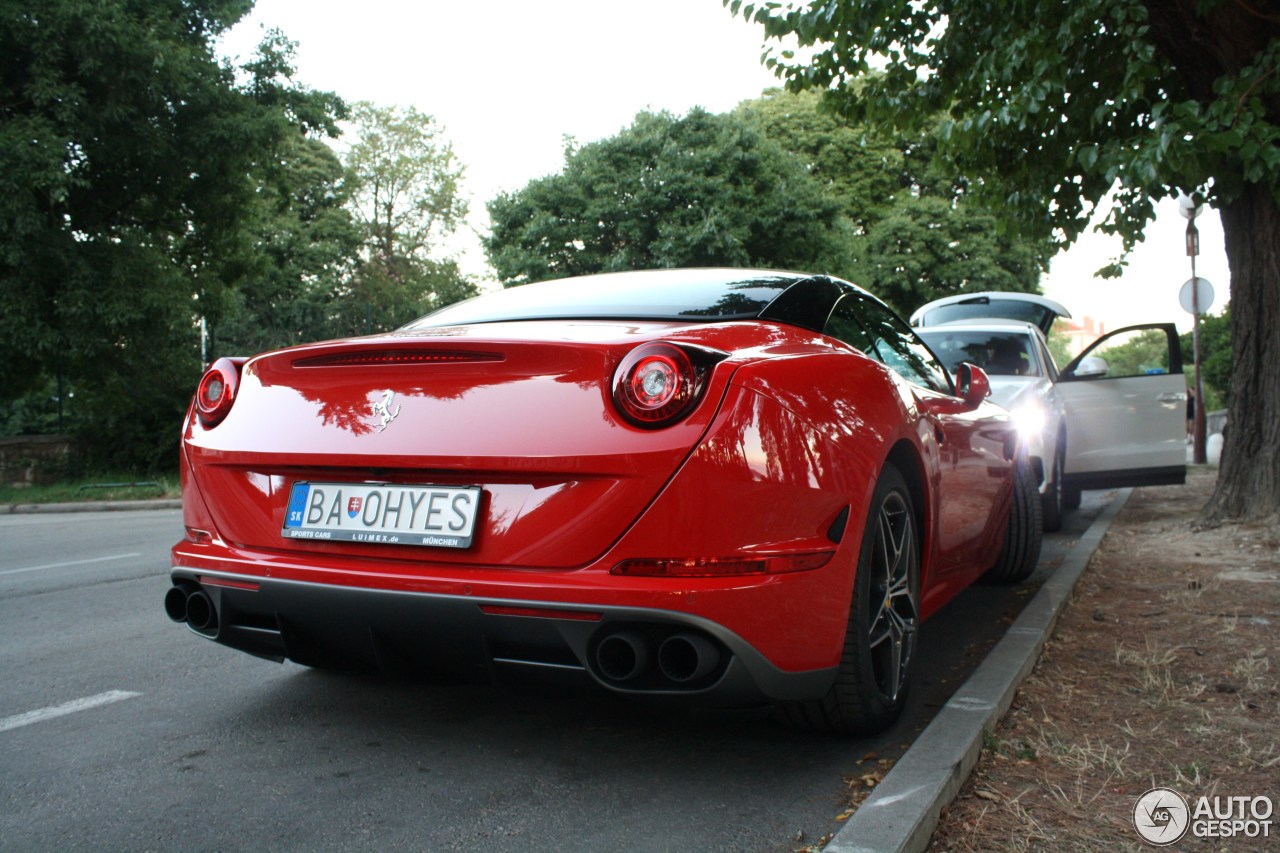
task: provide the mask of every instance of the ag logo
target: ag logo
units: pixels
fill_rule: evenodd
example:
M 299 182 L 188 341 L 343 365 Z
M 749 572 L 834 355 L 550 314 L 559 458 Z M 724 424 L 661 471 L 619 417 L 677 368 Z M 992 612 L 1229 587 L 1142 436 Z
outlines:
M 1135 804 L 1132 821 L 1143 840 L 1155 846 L 1166 846 L 1181 840 L 1189 828 L 1190 810 L 1186 800 L 1180 793 L 1168 788 L 1153 788 L 1142 795 Z

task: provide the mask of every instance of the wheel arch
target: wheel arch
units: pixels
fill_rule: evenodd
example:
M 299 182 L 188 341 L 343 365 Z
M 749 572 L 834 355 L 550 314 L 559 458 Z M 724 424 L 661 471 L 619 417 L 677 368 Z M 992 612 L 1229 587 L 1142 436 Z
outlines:
M 885 465 L 893 465 L 902 475 L 907 484 L 920 537 L 921 569 L 921 583 L 923 589 L 930 567 L 928 556 L 931 552 L 933 517 L 928 478 L 926 474 L 924 461 L 918 448 L 908 439 L 902 438 L 891 447 L 885 461 Z

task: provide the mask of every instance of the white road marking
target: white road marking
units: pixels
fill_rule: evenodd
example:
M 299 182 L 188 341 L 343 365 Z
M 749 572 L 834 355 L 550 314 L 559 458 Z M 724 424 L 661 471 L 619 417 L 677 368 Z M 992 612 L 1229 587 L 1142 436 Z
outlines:
M 74 566 L 139 557 L 141 553 L 129 553 L 127 554 L 50 564 L 16 569 L 0 570 L 0 575 L 7 575 Z
M 143 694 L 137 692 L 113 690 L 107 692 L 57 705 L 0 719 L 0 732 L 87 710 L 120 701 L 137 697 Z

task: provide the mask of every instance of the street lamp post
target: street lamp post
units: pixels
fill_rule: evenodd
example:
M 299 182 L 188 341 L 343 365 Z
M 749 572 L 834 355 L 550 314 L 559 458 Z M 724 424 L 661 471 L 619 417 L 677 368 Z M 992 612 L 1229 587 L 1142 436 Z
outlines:
M 1199 240 L 1195 220 L 1205 207 L 1186 195 L 1179 195 L 1180 212 L 1188 221 L 1186 236 L 1187 253 L 1190 259 L 1192 276 L 1190 283 L 1190 311 L 1193 315 L 1193 344 L 1194 380 L 1193 463 L 1206 464 L 1206 438 L 1205 399 L 1202 385 L 1199 334 L 1200 315 L 1209 305 L 1201 305 L 1202 286 L 1196 274 L 1196 257 L 1199 252 Z

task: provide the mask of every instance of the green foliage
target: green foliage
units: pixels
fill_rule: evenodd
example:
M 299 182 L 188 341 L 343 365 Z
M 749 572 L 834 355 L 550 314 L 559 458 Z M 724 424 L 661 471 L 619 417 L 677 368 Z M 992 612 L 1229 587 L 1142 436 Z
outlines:
M 1199 332 L 1201 357 L 1201 377 L 1206 397 L 1207 411 L 1224 408 L 1230 400 L 1232 366 L 1231 306 L 1227 305 L 1219 315 L 1201 316 Z M 1188 332 L 1180 336 L 1180 347 L 1185 370 L 1189 377 L 1193 375 L 1194 353 L 1192 333 Z
M 247 285 L 235 291 L 214 332 L 214 352 L 246 354 L 308 341 L 386 331 L 451 302 L 473 295 L 476 291 L 452 259 L 434 258 L 437 243 L 458 226 L 466 212 L 466 202 L 458 196 L 462 168 L 432 117 L 411 109 L 382 108 L 363 102 L 353 109 L 355 139 L 343 163 L 322 141 L 300 136 L 286 145 L 270 179 L 258 193 L 254 237 L 257 251 L 247 257 L 253 266 L 237 271 Z
M 994 228 L 992 217 L 964 209 L 945 199 L 907 195 L 896 202 L 893 212 L 873 226 L 865 239 L 857 244 L 857 255 L 850 276 L 907 314 L 929 300 L 959 293 L 990 290 L 1038 293 L 1043 256 L 1030 243 L 1004 237 Z
M 488 204 L 493 230 L 483 243 L 499 278 L 507 285 L 605 271 L 686 266 L 727 266 L 838 270 L 847 267 L 852 229 L 838 202 L 800 162 L 741 115 L 714 115 L 696 108 L 686 116 L 645 112 L 615 137 L 566 151 L 563 173 L 530 182 L 523 190 L 501 195 Z
M 251 226 L 256 250 L 238 257 L 234 277 L 245 283 L 230 293 L 219 323 L 210 329 L 209 355 L 244 355 L 340 335 L 335 318 L 342 306 L 341 294 L 357 265 L 362 236 L 348 206 L 349 198 L 345 169 L 331 149 L 319 140 L 298 136 L 285 141 L 277 168 L 257 195 Z
M 951 0 L 760 0 L 723 0 L 730 11 L 762 25 L 771 44 L 765 58 L 793 90 L 820 90 L 832 108 L 853 122 L 905 132 L 923 129 L 944 113 L 940 150 L 962 173 L 982 177 L 974 190 L 1006 226 L 1043 241 L 1074 242 L 1101 206 L 1104 232 L 1121 235 L 1126 255 L 1154 216 L 1154 202 L 1186 190 L 1221 211 L 1237 316 L 1232 358 L 1231 441 L 1215 491 L 1201 518 L 1209 523 L 1280 514 L 1280 445 L 1273 438 L 1280 417 L 1280 386 L 1273 369 L 1280 357 L 1280 87 L 1280 18 L 1273 3 L 1166 0 L 1037 0 L 1014 4 Z M 1122 258 L 1101 272 L 1118 274 Z
M 979 188 L 1007 222 L 1039 238 L 1070 241 L 1086 227 L 1093 206 L 1119 187 L 1105 227 L 1132 246 L 1153 214 L 1152 200 L 1197 188 L 1219 207 L 1238 197 L 1247 182 L 1280 189 L 1280 126 L 1275 105 L 1280 96 L 1280 44 L 1274 19 L 1228 17 L 1240 11 L 1204 3 L 1201 37 L 1194 36 L 1177 4 L 1105 0 L 1029 3 L 996 12 L 990 3 L 901 0 L 817 0 L 797 6 L 724 0 L 734 13 L 763 24 L 768 38 L 794 38 L 805 51 L 803 58 L 788 48 L 771 47 L 766 60 L 794 90 L 822 90 L 834 108 L 855 122 L 901 130 L 922 129 L 942 115 L 949 117 L 939 132 L 947 154 L 971 173 L 988 179 Z M 1222 37 L 1215 55 L 1205 45 L 1210 31 Z
M 461 171 L 428 115 L 359 105 L 359 137 L 345 166 L 316 135 L 334 135 L 347 109 L 335 96 L 299 88 L 291 81 L 293 44 L 272 32 L 249 63 L 238 70 L 216 59 L 213 40 L 251 9 L 250 0 L 0 0 L 0 300 L 0 354 L 9 369 L 0 374 L 0 394 L 8 413 L 0 425 L 8 433 L 48 430 L 56 423 L 80 437 L 91 466 L 151 469 L 173 466 L 174 437 L 202 367 L 199 320 L 209 328 L 207 357 L 246 354 L 308 340 L 390 328 L 472 290 L 453 262 L 431 259 L 432 243 L 455 227 L 466 211 L 456 192 Z M 51 389 L 59 376 L 63 386 L 61 418 Z
M 0 436 L 28 434 L 66 434 L 75 429 L 78 425 L 71 421 L 70 415 L 75 412 L 74 394 L 64 387 L 60 396 L 56 376 L 45 379 L 22 394 L 8 401 L 0 411 Z
M 412 258 L 376 258 L 361 265 L 357 275 L 347 283 L 332 301 L 330 336 L 364 335 L 393 329 L 440 307 L 473 296 L 478 292 L 474 284 L 464 277 L 453 260 L 437 260 Z
M 809 175 L 823 184 L 827 193 L 838 202 L 859 235 L 863 235 L 892 211 L 895 198 L 920 183 L 914 167 L 920 165 L 911 155 L 914 148 L 904 143 L 894 144 L 865 129 L 847 125 L 830 112 L 822 110 L 820 95 L 810 92 L 794 93 L 770 89 L 759 98 L 742 102 L 734 112 L 752 123 L 788 152 L 802 161 Z
M 412 108 L 380 107 L 361 101 L 353 109 L 357 137 L 347 157 L 354 205 L 373 253 L 386 257 L 403 257 L 426 254 L 440 237 L 453 232 L 467 214 L 467 202 L 459 196 L 459 183 L 464 171 L 433 117 Z
M 822 107 L 817 93 L 789 93 L 775 90 L 741 105 L 737 110 L 804 163 L 810 175 L 823 182 L 829 194 L 838 201 L 856 229 L 849 266 L 836 272 L 870 289 L 905 315 L 929 300 L 957 293 L 984 290 L 1037 291 L 1048 248 L 998 231 L 995 218 L 966 199 L 970 181 L 937 161 L 933 128 L 886 138 L 869 127 L 850 126 Z
M 455 231 L 466 215 L 468 203 L 458 194 L 464 170 L 433 117 L 412 108 L 379 107 L 363 101 L 354 108 L 356 139 L 345 161 L 352 194 L 350 203 L 361 226 L 364 245 L 362 261 L 352 277 L 337 291 L 334 335 L 362 334 L 394 328 L 434 309 L 477 293 L 475 286 L 462 275 L 454 259 L 436 259 L 434 251 L 442 238 Z
M 67 502 L 177 499 L 181 497 L 180 483 L 176 475 L 151 478 L 139 482 L 131 471 L 105 471 L 98 475 L 86 478 L 78 476 L 74 471 L 75 466 L 72 462 L 65 471 L 58 472 L 57 482 L 37 483 L 20 487 L 0 482 L 0 505 L 62 503 Z M 60 467 L 56 464 L 42 463 L 39 469 L 41 476 L 48 475 Z
M 290 45 L 277 35 L 269 37 L 239 83 L 234 70 L 215 59 L 212 41 L 251 8 L 246 0 L 0 0 L 0 305 L 1 400 L 13 400 L 44 387 L 60 371 L 74 402 L 73 415 L 93 465 L 172 466 L 175 431 L 200 370 L 195 318 L 203 313 L 217 326 L 255 260 L 254 218 L 259 212 L 258 191 L 273 175 L 282 145 L 305 132 L 331 132 L 342 105 L 331 95 L 308 92 L 289 83 Z
M 1121 334 L 1110 339 L 1090 354 L 1105 359 L 1108 365 L 1108 377 L 1140 376 L 1153 372 L 1169 372 L 1169 345 L 1167 335 L 1159 329 L 1148 329 L 1138 332 Z

